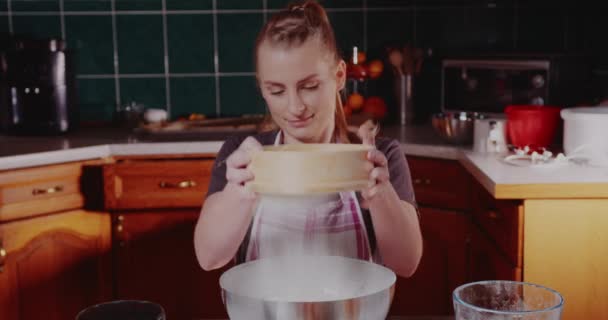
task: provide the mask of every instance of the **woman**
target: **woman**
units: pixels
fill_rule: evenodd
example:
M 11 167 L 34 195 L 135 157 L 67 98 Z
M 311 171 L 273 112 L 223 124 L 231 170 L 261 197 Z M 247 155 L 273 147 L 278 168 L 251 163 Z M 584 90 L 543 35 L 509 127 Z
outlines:
M 291 254 L 312 248 L 314 252 L 343 255 L 382 263 L 401 276 L 410 277 L 417 268 L 422 252 L 422 242 L 408 165 L 397 141 L 380 138 L 376 140 L 368 130 L 359 130 L 360 141 L 367 144 L 376 144 L 376 149 L 368 152 L 370 185 L 359 194 L 349 192 L 315 198 L 305 204 L 311 207 L 303 211 L 301 206 L 292 211 L 294 203 L 280 203 L 281 199 L 256 195 L 244 187 L 246 183 L 255 178 L 247 168 L 253 152 L 261 149 L 262 145 L 300 143 L 349 143 L 359 139 L 349 135 L 339 93 L 344 88 L 346 79 L 346 64 L 339 56 L 333 31 L 324 9 L 314 0 L 292 5 L 275 15 L 265 24 L 257 38 L 255 52 L 257 81 L 277 129 L 244 139 L 228 139 L 218 153 L 209 189 L 195 232 L 196 255 L 203 269 L 210 270 L 222 267 L 235 257 L 237 263 L 278 254 Z

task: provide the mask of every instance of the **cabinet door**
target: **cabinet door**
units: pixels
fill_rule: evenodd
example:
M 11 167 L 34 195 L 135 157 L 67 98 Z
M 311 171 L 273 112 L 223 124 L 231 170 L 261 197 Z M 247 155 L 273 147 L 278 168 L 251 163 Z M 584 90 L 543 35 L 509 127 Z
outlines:
M 87 212 L 78 210 L 4 224 L 0 226 L 0 240 L 3 252 L 0 252 L 0 319 L 23 320 L 37 320 L 41 319 L 56 320 L 74 319 L 79 311 L 91 305 L 111 299 L 110 216 L 106 213 Z
M 113 214 L 114 226 L 115 279 L 117 298 L 122 299 L 141 299 L 161 304 L 166 311 L 168 319 L 212 319 L 227 318 L 221 298 L 219 283 L 219 277 L 225 269 L 207 272 L 202 269 L 196 260 L 193 243 L 194 228 L 199 214 L 198 210 L 188 210 L 129 212 Z
M 424 243 L 422 259 L 416 272 L 412 277 L 407 279 L 399 277 L 397 281 L 395 294 L 390 313 L 392 315 L 445 315 L 453 313 L 451 293 L 458 285 L 465 283 L 466 277 L 467 232 L 469 225 L 469 219 L 464 213 L 421 207 L 420 212 L 421 227 Z
M 481 232 L 478 228 L 474 227 L 471 234 L 471 243 L 469 255 L 470 266 L 469 275 L 470 281 L 495 280 L 512 280 L 521 281 L 522 277 L 522 271 L 506 258 L 491 239 Z
M 472 179 L 466 170 L 456 160 L 450 160 L 427 158 L 422 157 L 408 156 L 407 159 L 411 172 L 412 180 L 417 201 L 419 204 L 442 208 L 446 208 L 465 211 L 469 210 L 471 206 L 471 197 Z

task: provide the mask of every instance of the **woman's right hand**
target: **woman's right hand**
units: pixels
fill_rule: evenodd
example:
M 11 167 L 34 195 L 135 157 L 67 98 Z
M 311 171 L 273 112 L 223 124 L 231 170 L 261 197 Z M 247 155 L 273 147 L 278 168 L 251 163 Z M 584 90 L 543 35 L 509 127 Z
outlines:
M 225 188 L 232 191 L 236 192 L 247 199 L 254 199 L 256 194 L 252 191 L 244 187 L 246 183 L 254 179 L 253 173 L 248 169 L 248 165 L 251 163 L 253 154 L 258 151 L 262 151 L 262 146 L 254 137 L 247 137 L 241 144 L 226 160 L 226 175 L 227 183 Z

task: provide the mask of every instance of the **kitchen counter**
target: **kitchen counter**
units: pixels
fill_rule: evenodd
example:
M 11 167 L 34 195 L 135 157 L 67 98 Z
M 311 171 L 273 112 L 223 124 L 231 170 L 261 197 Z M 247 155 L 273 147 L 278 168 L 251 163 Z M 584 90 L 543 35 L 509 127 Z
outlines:
M 99 128 L 97 129 L 82 129 L 76 132 L 61 136 L 49 137 L 29 137 L 0 135 L 0 170 L 4 170 L 100 158 L 110 156 L 176 154 L 194 154 L 217 153 L 224 141 L 217 136 L 201 136 L 197 139 L 190 136 L 187 141 L 177 135 L 157 137 L 143 136 L 132 132 L 118 129 Z M 404 152 L 409 155 L 424 156 L 449 159 L 457 159 L 463 149 L 458 147 L 445 144 L 432 128 L 427 126 L 417 126 L 413 127 L 386 127 L 381 133 L 386 136 L 395 138 L 401 142 Z
M 608 198 L 608 168 L 601 168 L 572 164 L 546 168 L 518 167 L 504 163 L 496 155 L 476 154 L 468 147 L 450 145 L 443 142 L 430 126 L 413 126 L 407 127 L 396 126 L 383 128 L 381 135 L 398 139 L 405 155 L 457 160 L 497 199 L 580 198 Z M 64 136 L 48 137 L 30 137 L 0 136 L 0 170 L 5 170 L 115 156 L 179 154 L 212 154 L 217 153 L 223 142 L 219 135 L 181 138 L 177 135 L 155 139 L 123 130 L 106 128 L 100 129 L 88 128 Z

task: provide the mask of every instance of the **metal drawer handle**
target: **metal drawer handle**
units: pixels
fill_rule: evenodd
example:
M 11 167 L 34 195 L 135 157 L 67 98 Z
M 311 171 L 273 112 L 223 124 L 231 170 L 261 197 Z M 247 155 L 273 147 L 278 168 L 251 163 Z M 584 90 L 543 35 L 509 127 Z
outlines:
M 196 182 L 192 180 L 185 180 L 177 183 L 173 183 L 162 181 L 159 183 L 159 187 L 162 188 L 177 188 L 182 189 L 195 187 L 196 186 Z
M 502 219 L 502 214 L 494 210 L 491 210 L 486 212 L 487 217 L 492 220 L 498 220 Z
M 59 185 L 45 189 L 40 189 L 36 188 L 32 190 L 32 194 L 35 195 L 50 194 L 57 193 L 63 191 L 64 187 L 62 185 Z
M 428 185 L 432 184 L 430 179 L 423 179 L 417 178 L 413 180 L 414 184 L 419 185 L 423 184 Z
M 0 273 L 3 272 L 6 261 L 7 253 L 6 249 L 4 248 L 2 244 L 2 240 L 0 240 Z

